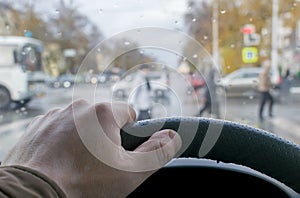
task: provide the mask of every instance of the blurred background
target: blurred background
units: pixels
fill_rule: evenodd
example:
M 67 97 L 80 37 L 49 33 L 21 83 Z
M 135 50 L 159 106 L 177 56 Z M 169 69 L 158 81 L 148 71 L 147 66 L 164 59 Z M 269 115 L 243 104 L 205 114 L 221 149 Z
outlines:
M 205 88 L 211 78 L 213 83 L 209 85 L 213 108 L 211 112 L 205 112 L 203 116 L 231 120 L 261 128 L 282 136 L 300 145 L 300 112 L 299 108 L 300 100 L 300 0 L 253 0 L 249 1 L 237 0 L 152 0 L 114 1 L 74 0 L 39 1 L 35 0 L 0 0 L 0 159 L 22 134 L 32 117 L 45 113 L 53 107 L 63 107 L 77 98 L 85 98 L 92 102 L 111 101 L 127 101 L 136 88 L 132 86 L 140 63 L 147 63 L 151 66 L 149 78 L 153 88 L 151 92 L 151 114 L 153 118 L 169 116 L 197 116 L 205 100 Z M 263 121 L 258 120 L 259 96 L 257 88 L 258 80 L 258 71 L 243 70 L 247 68 L 261 68 L 263 60 L 271 60 L 272 68 L 272 94 L 275 100 L 274 109 L 274 116 Z M 157 46 L 142 46 L 139 40 L 123 32 L 133 31 L 143 34 L 144 29 L 149 27 L 166 29 L 178 33 L 182 37 L 173 37 L 166 34 L 156 34 L 152 36 L 160 42 L 175 45 L 176 52 Z

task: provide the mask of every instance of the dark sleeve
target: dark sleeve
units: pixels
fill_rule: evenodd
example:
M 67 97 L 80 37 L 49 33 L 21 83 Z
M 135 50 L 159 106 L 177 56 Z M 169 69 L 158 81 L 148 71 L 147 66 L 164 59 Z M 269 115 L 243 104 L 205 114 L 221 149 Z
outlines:
M 62 198 L 66 198 L 66 196 L 56 183 L 50 179 L 46 176 L 37 171 L 30 169 L 26 167 L 18 166 L 0 166 L 0 197 L 3 198 Z

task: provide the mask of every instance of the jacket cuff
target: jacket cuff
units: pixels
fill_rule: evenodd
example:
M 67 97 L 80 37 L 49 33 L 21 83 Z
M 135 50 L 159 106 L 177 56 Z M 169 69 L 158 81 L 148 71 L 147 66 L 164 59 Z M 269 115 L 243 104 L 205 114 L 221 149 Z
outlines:
M 14 165 L 12 166 L 0 166 L 0 195 L 4 197 L 32 197 L 55 198 L 66 198 L 65 194 L 62 190 L 55 182 L 45 175 L 35 170 L 22 166 Z

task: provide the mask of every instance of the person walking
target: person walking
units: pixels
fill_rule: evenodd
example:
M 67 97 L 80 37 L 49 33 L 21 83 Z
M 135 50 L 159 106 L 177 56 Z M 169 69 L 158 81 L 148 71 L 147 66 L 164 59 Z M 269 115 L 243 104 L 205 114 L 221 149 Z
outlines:
M 259 108 L 259 119 L 261 120 L 265 119 L 264 118 L 263 114 L 266 103 L 267 102 L 269 102 L 269 107 L 268 112 L 270 117 L 273 117 L 273 107 L 274 101 L 273 97 L 270 92 L 272 88 L 270 73 L 271 64 L 270 66 L 270 60 L 266 60 L 263 65 L 264 67 L 262 71 L 259 75 L 259 83 L 258 88 L 260 92 L 261 98 Z
M 198 114 L 195 116 L 202 116 L 202 115 L 205 111 L 209 113 L 210 115 L 214 114 L 217 117 L 219 117 L 219 113 L 217 97 L 216 91 L 215 74 L 215 68 L 212 67 L 214 66 L 211 66 L 208 73 L 207 78 L 205 89 L 203 97 L 203 105 L 200 109 Z
M 206 85 L 204 94 L 203 101 L 204 103 L 199 112 L 198 116 L 202 116 L 205 111 L 206 111 L 210 114 L 212 113 L 211 108 L 212 103 L 211 102 L 211 96 L 209 91 L 209 87 Z
M 148 78 L 147 75 L 149 72 L 149 65 L 145 64 L 142 64 L 140 70 L 137 71 L 136 77 L 133 83 L 134 83 L 134 89 L 133 94 L 130 98 L 130 103 L 137 112 L 137 120 L 151 119 L 151 112 L 150 114 L 151 106 L 151 86 Z

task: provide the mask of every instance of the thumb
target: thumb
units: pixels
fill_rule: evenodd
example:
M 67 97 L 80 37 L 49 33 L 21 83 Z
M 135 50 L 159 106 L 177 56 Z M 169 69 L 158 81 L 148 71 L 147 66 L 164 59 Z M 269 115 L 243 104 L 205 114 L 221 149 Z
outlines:
M 147 152 L 154 151 L 156 150 L 157 157 L 162 165 L 166 163 L 172 159 L 174 157 L 181 147 L 182 142 L 181 138 L 178 133 L 172 130 L 167 129 L 165 130 L 159 131 L 155 133 L 145 142 L 135 149 L 135 152 Z

